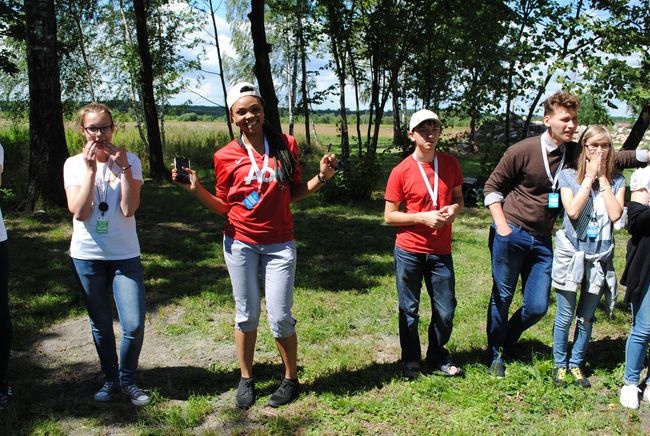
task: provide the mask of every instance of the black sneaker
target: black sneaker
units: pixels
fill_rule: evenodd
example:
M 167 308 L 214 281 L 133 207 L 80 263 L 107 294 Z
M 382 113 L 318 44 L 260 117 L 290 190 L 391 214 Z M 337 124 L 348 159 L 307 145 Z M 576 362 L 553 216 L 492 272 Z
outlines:
M 499 379 L 505 378 L 505 368 L 502 360 L 498 359 L 496 359 L 492 361 L 492 362 L 489 370 L 491 374 L 497 378 L 501 378 Z
M 0 411 L 6 410 L 9 405 L 13 396 L 13 392 L 11 387 L 7 387 L 6 391 L 0 393 Z
M 235 403 L 237 407 L 242 410 L 247 410 L 254 404 L 255 400 L 255 391 L 254 382 L 252 378 L 245 379 L 241 377 L 240 379 L 235 399 Z
M 420 366 L 418 362 L 403 362 L 402 365 L 402 376 L 410 380 L 414 380 L 418 379 L 421 375 L 421 371 Z
M 555 367 L 552 378 L 553 379 L 553 383 L 558 387 L 565 387 L 567 384 L 568 372 L 566 368 L 564 367 Z
M 585 376 L 579 367 L 571 367 L 569 370 L 574 379 L 574 383 L 579 386 L 583 388 L 590 388 L 591 386 L 589 379 Z
M 284 405 L 288 404 L 296 400 L 299 396 L 300 390 L 300 386 L 298 380 L 293 380 L 284 378 L 281 384 L 277 390 L 272 394 L 268 401 L 268 405 L 275 408 Z

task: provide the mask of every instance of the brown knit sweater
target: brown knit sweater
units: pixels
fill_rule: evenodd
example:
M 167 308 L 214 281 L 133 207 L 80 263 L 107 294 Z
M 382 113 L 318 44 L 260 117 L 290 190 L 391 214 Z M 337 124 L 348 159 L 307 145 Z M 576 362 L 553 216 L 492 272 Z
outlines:
M 537 136 L 522 140 L 508 148 L 486 182 L 484 189 L 485 196 L 493 192 L 500 192 L 504 197 L 503 209 L 506 219 L 510 222 L 521 227 L 534 234 L 550 236 L 557 216 L 562 209 L 558 208 L 552 209 L 548 207 L 548 195 L 551 190 L 551 183 L 545 170 L 541 150 L 541 137 Z M 632 151 L 619 151 L 616 155 L 616 163 L 619 168 L 625 168 L 646 165 L 636 160 L 636 152 Z M 571 167 L 575 168 L 575 162 L 579 149 L 578 145 L 573 142 L 565 143 L 566 153 L 564 168 Z M 562 152 L 559 148 L 548 154 L 548 159 L 552 177 L 554 176 L 562 157 Z

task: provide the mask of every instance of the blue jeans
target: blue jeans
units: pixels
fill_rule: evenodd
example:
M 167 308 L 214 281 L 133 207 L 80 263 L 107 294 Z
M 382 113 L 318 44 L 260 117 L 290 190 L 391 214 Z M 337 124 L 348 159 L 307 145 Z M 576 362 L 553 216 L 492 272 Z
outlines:
M 12 337 L 12 326 L 9 308 L 8 281 L 9 257 L 8 243 L 6 239 L 5 241 L 0 242 L 0 389 L 6 388 L 7 375 L 9 362 Z
M 553 354 L 556 367 L 582 367 L 591 336 L 595 312 L 601 295 L 581 291 L 576 312 L 576 302 L 577 292 L 556 290 L 557 306 L 553 335 Z M 568 337 L 573 318 L 574 312 L 576 313 L 576 325 L 570 359 L 567 359 Z
M 640 381 L 640 374 L 642 370 L 650 337 L 650 278 L 648 278 L 644 287 L 645 289 L 640 297 L 638 305 L 632 304 L 632 327 L 626 343 L 626 355 L 624 375 L 625 384 L 630 385 L 638 385 Z
M 145 296 L 143 272 L 139 256 L 131 259 L 117 260 L 83 260 L 72 258 L 76 278 L 80 284 L 88 312 L 94 342 L 106 380 L 117 381 L 124 387 L 136 383 L 136 374 L 140 352 L 143 344 L 145 320 Z M 111 298 L 111 289 L 116 306 L 122 333 L 119 370 L 113 326 L 113 316 Z
M 501 359 L 501 349 L 513 345 L 525 330 L 537 323 L 546 313 L 548 308 L 551 282 L 552 256 L 552 240 L 550 235 L 534 235 L 516 226 L 510 225 L 512 233 L 504 237 L 497 234 L 493 224 L 489 234 L 489 247 L 491 254 L 493 284 L 487 317 L 488 350 L 492 360 Z M 508 319 L 509 308 L 515 292 L 520 274 L 522 279 L 523 305 Z
M 450 339 L 456 302 L 455 293 L 455 279 L 452 254 L 443 255 L 414 253 L 395 247 L 394 252 L 394 259 L 399 305 L 399 330 L 402 362 L 419 362 L 421 358 L 421 349 L 418 332 L 419 310 L 421 287 L 423 279 L 431 301 L 432 315 L 428 330 L 428 347 L 426 359 L 435 364 L 444 363 L 448 357 L 449 353 L 444 347 Z

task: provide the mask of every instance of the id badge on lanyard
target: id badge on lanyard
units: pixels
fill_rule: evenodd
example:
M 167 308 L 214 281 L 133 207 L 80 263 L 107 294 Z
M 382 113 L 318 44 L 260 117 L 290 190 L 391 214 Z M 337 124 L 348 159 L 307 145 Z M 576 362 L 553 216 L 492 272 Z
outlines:
M 249 174 L 245 180 L 248 183 L 252 183 L 255 179 L 258 184 L 258 189 L 250 193 L 243 201 L 244 206 L 249 210 L 252 210 L 260 201 L 262 197 L 261 188 L 266 173 L 268 168 L 269 152 L 269 146 L 265 137 L 264 139 L 265 153 L 263 163 L 263 168 L 259 168 L 255 159 L 250 145 L 245 146 L 247 150 L 251 166 Z
M 555 209 L 559 208 L 560 202 L 560 196 L 558 192 L 556 192 L 557 181 L 564 164 L 566 154 L 566 150 L 563 151 L 561 160 L 557 168 L 554 176 L 552 176 L 548 159 L 547 153 L 545 149 L 544 141 L 541 139 L 540 141 L 543 160 L 546 173 L 548 178 L 551 183 L 551 192 L 548 193 L 548 205 L 547 205 L 549 209 Z

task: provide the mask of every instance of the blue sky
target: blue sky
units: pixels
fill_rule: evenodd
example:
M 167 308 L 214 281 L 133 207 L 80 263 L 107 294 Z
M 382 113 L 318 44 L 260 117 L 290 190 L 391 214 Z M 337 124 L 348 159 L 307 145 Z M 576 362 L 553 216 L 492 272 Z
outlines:
M 220 81 L 217 75 L 198 72 L 194 72 L 184 75 L 192 81 L 190 87 L 194 92 L 186 91 L 179 94 L 172 100 L 172 104 L 182 104 L 189 100 L 195 105 L 213 105 L 212 101 L 223 106 L 224 99 Z M 219 43 L 222 54 L 235 55 L 231 45 L 230 25 L 225 18 L 225 7 L 222 1 L 219 7 L 216 18 L 219 35 Z M 202 60 L 202 68 L 207 71 L 218 72 L 218 62 L 216 49 L 213 45 L 206 48 L 206 58 Z M 337 81 L 332 71 L 322 70 L 316 80 L 316 89 L 324 89 Z M 636 114 L 630 114 L 626 104 L 621 101 L 614 101 L 619 109 L 609 109 L 611 114 L 615 116 L 633 116 Z M 330 100 L 313 109 L 333 109 L 338 108 L 338 96 L 333 96 Z M 545 97 L 560 89 L 560 85 L 555 81 L 550 82 Z M 307 67 L 314 70 L 325 62 L 322 60 L 315 60 Z M 347 91 L 348 100 L 347 107 L 353 107 L 353 89 Z M 198 74 L 205 77 L 197 88 L 195 79 Z M 205 34 L 206 39 L 211 40 L 213 36 Z M 197 54 L 187 52 L 186 56 L 194 56 Z M 198 94 L 206 98 L 201 98 Z M 227 83 L 227 87 L 231 84 Z

